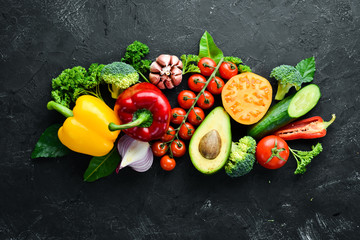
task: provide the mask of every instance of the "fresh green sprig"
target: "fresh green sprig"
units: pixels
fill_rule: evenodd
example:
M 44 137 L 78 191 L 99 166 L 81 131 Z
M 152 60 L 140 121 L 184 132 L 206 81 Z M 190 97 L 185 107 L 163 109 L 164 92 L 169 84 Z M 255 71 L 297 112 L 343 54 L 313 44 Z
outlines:
M 228 57 L 224 57 L 224 61 L 227 62 L 231 62 L 237 66 L 238 67 L 238 71 L 241 73 L 248 72 L 252 72 L 251 68 L 249 66 L 241 64 L 244 62 L 240 59 L 241 58 L 230 56 L 226 56 Z
M 312 160 L 315 157 L 321 153 L 323 149 L 321 143 L 318 143 L 314 146 L 312 146 L 312 150 L 310 151 L 306 151 L 296 150 L 289 148 L 289 149 L 293 155 L 297 162 L 297 167 L 294 173 L 295 174 L 304 174 L 306 171 L 306 167 Z
M 192 54 L 186 55 L 185 54 L 180 57 L 183 64 L 183 68 L 182 73 L 184 75 L 191 72 L 194 73 L 200 73 L 200 70 L 198 66 L 197 65 L 198 61 L 200 60 L 199 56 L 195 55 L 190 55 Z

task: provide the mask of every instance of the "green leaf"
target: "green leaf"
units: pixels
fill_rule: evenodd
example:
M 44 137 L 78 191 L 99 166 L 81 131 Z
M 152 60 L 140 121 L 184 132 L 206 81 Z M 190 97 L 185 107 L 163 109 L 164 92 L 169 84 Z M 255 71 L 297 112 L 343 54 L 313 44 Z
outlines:
M 223 52 L 217 47 L 211 35 L 206 31 L 205 32 L 201 38 L 200 40 L 199 49 L 199 56 L 200 58 L 207 57 L 212 58 L 217 64 L 223 56 Z
M 94 157 L 92 158 L 86 171 L 85 172 L 83 177 L 85 182 L 93 182 L 99 179 L 107 176 L 114 172 L 121 159 L 119 154 L 116 149 L 116 145 L 107 155 L 100 157 Z
M 305 59 L 298 63 L 295 68 L 298 70 L 303 78 L 303 82 L 311 82 L 313 79 L 316 68 L 315 67 L 315 61 L 314 57 L 310 57 L 310 58 Z
M 54 124 L 47 128 L 40 137 L 34 148 L 33 153 L 32 151 L 31 157 L 32 159 L 36 158 L 45 157 L 61 157 L 66 155 L 70 153 L 72 151 L 69 149 L 61 143 L 58 137 L 58 131 L 61 126 L 60 124 Z

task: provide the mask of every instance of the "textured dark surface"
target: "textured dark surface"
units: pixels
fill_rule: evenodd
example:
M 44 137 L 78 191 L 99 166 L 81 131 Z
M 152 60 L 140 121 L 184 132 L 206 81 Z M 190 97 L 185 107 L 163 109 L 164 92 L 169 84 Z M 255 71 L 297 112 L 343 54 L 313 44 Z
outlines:
M 1 129 L 0 192 L 0 239 L 272 239 L 358 239 L 360 230 L 360 157 L 359 152 L 360 86 L 359 82 L 360 68 L 360 2 L 347 0 L 215 1 L 196 0 L 178 1 L 73 1 L 8 1 L 0 0 L 0 125 Z M 128 44 L 138 40 L 150 45 L 150 60 L 162 53 L 180 55 L 186 53 L 197 54 L 199 39 L 205 30 L 209 31 L 225 54 L 239 56 L 259 74 L 268 77 L 272 68 L 281 64 L 294 65 L 304 58 L 315 56 L 317 67 L 314 83 L 320 85 L 322 96 L 317 107 L 306 116 L 319 115 L 328 120 L 333 112 L 337 115 L 337 120 L 329 129 L 327 137 L 319 140 L 325 149 L 313 162 L 304 176 L 293 176 L 296 164 L 293 158 L 280 170 L 269 171 L 256 166 L 248 176 L 232 180 L 222 172 L 212 176 L 205 176 L 196 171 L 187 156 L 178 160 L 176 170 L 170 173 L 162 171 L 156 158 L 153 167 L 143 175 L 126 168 L 119 173 L 93 183 L 86 183 L 81 179 L 90 158 L 74 154 L 63 158 L 30 160 L 30 154 L 38 138 L 47 126 L 63 121 L 59 114 L 45 110 L 50 96 L 51 80 L 64 69 L 77 65 L 88 67 L 92 62 L 108 63 L 120 59 Z M 292 148 L 309 149 L 317 140 L 290 142 Z M 233 122 L 233 141 L 244 135 L 244 129 Z M 174 95 L 187 87 L 184 81 L 177 89 L 166 92 L 175 107 Z M 272 80 L 273 88 L 277 84 Z

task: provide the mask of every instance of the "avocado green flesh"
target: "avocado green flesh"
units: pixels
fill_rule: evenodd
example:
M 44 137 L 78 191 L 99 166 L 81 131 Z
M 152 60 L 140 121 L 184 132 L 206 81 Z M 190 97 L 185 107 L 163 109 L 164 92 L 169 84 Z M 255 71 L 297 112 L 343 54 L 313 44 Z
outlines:
M 190 141 L 189 148 L 189 154 L 192 162 L 195 168 L 199 171 L 205 174 L 212 174 L 223 168 L 228 159 L 230 152 L 232 140 L 231 135 L 231 131 L 230 118 L 226 111 L 221 107 L 217 107 L 211 111 L 208 115 L 196 130 L 192 137 Z M 207 159 L 200 154 L 199 145 L 201 140 L 206 134 L 212 130 L 216 130 L 220 136 L 221 141 L 221 145 L 219 153 L 214 159 Z

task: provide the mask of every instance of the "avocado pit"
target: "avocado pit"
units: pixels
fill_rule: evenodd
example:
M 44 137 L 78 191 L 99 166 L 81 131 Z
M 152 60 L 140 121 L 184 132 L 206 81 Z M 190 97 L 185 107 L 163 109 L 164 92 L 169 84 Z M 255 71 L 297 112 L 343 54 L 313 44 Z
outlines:
M 205 158 L 210 160 L 214 159 L 219 155 L 221 147 L 221 138 L 219 133 L 217 130 L 213 129 L 204 135 L 199 142 L 198 148 L 201 155 Z

